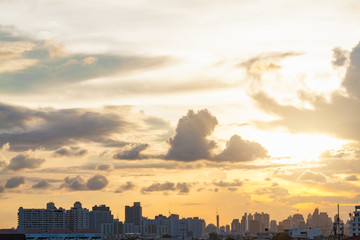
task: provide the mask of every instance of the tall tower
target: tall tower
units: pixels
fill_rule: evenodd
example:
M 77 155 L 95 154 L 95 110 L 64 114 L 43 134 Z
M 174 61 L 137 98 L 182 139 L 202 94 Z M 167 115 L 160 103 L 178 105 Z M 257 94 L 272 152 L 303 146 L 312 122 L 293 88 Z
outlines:
M 219 223 L 219 216 L 218 211 L 216 211 L 216 216 L 217 226 L 217 230 L 218 232 L 220 228 Z

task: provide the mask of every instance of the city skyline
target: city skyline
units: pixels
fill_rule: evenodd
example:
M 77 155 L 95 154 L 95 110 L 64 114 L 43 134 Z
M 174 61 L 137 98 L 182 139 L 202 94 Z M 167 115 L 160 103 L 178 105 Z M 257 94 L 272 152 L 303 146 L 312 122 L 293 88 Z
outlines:
M 20 206 L 18 211 L 31 210 L 49 210 L 58 209 L 63 211 L 64 215 L 69 214 L 77 209 L 79 209 L 87 214 L 87 218 L 89 218 L 89 212 L 99 210 L 104 211 L 108 211 L 111 216 L 111 222 L 115 222 L 119 221 L 125 223 L 131 223 L 135 225 L 142 225 L 143 221 L 147 219 L 153 219 L 160 216 L 167 218 L 169 218 L 174 215 L 179 216 L 180 219 L 195 218 L 204 219 L 200 216 L 184 216 L 177 212 L 168 212 L 168 214 L 158 213 L 153 216 L 142 216 L 142 207 L 141 202 L 133 202 L 133 207 L 128 204 L 123 206 L 123 218 L 120 218 L 118 213 L 114 213 L 111 208 L 112 207 L 105 204 L 100 204 L 92 206 L 92 210 L 83 205 L 80 201 L 76 201 L 69 210 L 60 206 L 56 206 L 55 202 L 49 202 L 46 204 L 46 208 L 38 208 L 32 207 L 24 208 Z M 312 215 L 310 211 L 309 213 L 303 215 L 300 213 L 288 214 L 288 217 L 284 219 L 274 219 L 267 213 L 255 211 L 256 212 L 245 212 L 232 218 L 231 222 L 220 223 L 220 216 L 217 210 L 215 220 L 216 221 L 205 222 L 206 226 L 213 225 L 220 231 L 221 228 L 228 226 L 232 226 L 234 220 L 238 220 L 238 223 L 241 224 L 241 231 L 244 232 L 248 231 L 250 221 L 255 220 L 260 222 L 264 221 L 267 222 L 262 229 L 270 228 L 270 223 L 274 220 L 277 227 L 292 218 L 296 218 L 285 224 L 289 224 L 294 225 L 294 228 L 299 228 L 306 227 L 298 223 L 303 220 L 304 224 L 309 224 L 309 216 L 314 215 L 322 215 L 330 220 L 331 224 L 328 226 L 330 231 L 332 227 L 332 220 L 337 214 L 332 217 L 328 216 L 327 212 L 320 212 L 319 208 L 315 208 Z M 91 222 L 81 219 L 76 221 L 79 225 L 80 221 L 85 227 L 79 227 L 84 229 L 90 228 Z M 341 219 L 342 223 L 347 221 L 350 219 Z M 50 215 L 45 216 L 49 218 L 55 218 Z M 20 231 L 27 230 L 23 226 Z M 77 213 L 81 216 L 84 213 Z M 93 215 L 93 222 L 96 215 Z M 295 219 L 301 216 L 301 219 Z M 323 218 L 320 222 L 324 222 Z M 68 228 L 66 224 L 63 225 Z M 133 210 L 135 209 L 141 209 L 139 210 Z M 289 227 L 285 228 L 289 230 Z M 69 228 L 71 230 L 75 229 Z
M 272 1 L 202 0 L 142 0 L 126 1 L 106 0 L 70 1 L 50 0 L 20 1 L 2 0 L 0 4 L 0 146 L 0 228 L 14 227 L 19 206 L 41 208 L 44 202 L 52 201 L 69 210 L 73 201 L 79 201 L 89 206 L 105 203 L 111 206 L 115 215 L 123 216 L 123 207 L 126 203 L 140 201 L 144 204 L 143 216 L 178 212 L 185 216 L 194 215 L 216 224 L 216 211 L 220 216 L 220 222 L 231 222 L 235 213 L 266 212 L 276 220 L 285 219 L 291 214 L 312 212 L 316 207 L 334 216 L 339 202 L 341 219 L 346 220 L 360 202 L 360 121 L 360 62 L 359 1 L 321 0 L 315 2 L 276 0 Z

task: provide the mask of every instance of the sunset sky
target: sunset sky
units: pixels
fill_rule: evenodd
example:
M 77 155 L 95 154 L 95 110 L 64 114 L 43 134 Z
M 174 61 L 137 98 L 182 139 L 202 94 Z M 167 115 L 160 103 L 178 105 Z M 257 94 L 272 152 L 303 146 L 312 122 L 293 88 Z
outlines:
M 208 223 L 215 223 L 216 209 L 220 215 L 220 224 L 224 225 L 248 212 L 268 212 L 271 218 L 279 221 L 298 211 L 305 217 L 317 207 L 334 217 L 337 202 L 341 204 L 341 215 L 345 221 L 355 205 L 360 203 L 360 33 L 360 1 L 345 1 L 229 0 L 218 1 L 208 0 L 133 0 L 129 1 L 101 0 L 1 0 L 0 8 L 0 228 L 17 227 L 17 208 L 44 208 L 50 200 L 58 207 L 69 209 L 77 200 L 89 209 L 96 204 L 106 204 L 120 220 L 124 220 L 124 206 L 141 201 L 144 216 L 151 218 L 158 214 L 176 213 L 183 217 L 201 217 Z

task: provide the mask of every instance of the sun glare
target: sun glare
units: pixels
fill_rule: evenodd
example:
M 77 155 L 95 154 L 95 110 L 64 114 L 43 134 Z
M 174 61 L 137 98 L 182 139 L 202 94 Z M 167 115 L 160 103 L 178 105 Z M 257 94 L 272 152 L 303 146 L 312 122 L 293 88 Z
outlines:
M 262 142 L 268 150 L 270 155 L 275 158 L 278 157 L 289 157 L 289 159 L 282 160 L 288 163 L 307 162 L 317 160 L 318 156 L 323 152 L 329 149 L 340 149 L 342 145 L 346 144 L 346 141 L 337 139 L 322 135 L 301 134 L 279 133 L 274 133 L 267 136 L 263 136 Z M 272 134 L 276 135 L 276 139 Z

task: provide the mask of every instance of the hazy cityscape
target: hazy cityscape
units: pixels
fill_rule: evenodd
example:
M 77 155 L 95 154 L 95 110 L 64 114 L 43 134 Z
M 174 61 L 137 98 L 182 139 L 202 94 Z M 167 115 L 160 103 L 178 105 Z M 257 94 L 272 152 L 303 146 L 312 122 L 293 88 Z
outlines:
M 360 30 L 360 0 L 54 0 L 0 0 L 0 240 L 119 240 L 123 239 L 220 240 L 360 240 Z
M 101 239 L 108 240 L 142 238 L 140 239 L 168 239 L 172 238 L 191 239 L 239 239 L 275 239 L 278 233 L 285 233 L 295 239 L 320 239 L 332 237 L 334 238 L 359 235 L 360 227 L 360 206 L 356 206 L 354 213 L 350 215 L 351 219 L 346 221 L 340 220 L 336 214 L 332 219 L 326 212 L 320 212 L 317 207 L 313 213 L 309 213 L 305 219 L 303 215 L 299 214 L 290 215 L 287 219 L 280 221 L 272 220 L 270 215 L 264 212 L 244 213 L 241 217 L 233 219 L 231 223 L 222 223 L 220 213 L 214 216 L 215 223 L 206 223 L 200 216 L 186 217 L 170 213 L 168 217 L 160 214 L 153 218 L 143 217 L 141 202 L 134 202 L 132 206 L 125 206 L 125 219 L 122 221 L 114 217 L 109 206 L 103 205 L 94 205 L 91 210 L 84 207 L 77 200 L 71 209 L 57 208 L 53 202 L 46 203 L 46 208 L 38 209 L 33 208 L 25 209 L 21 206 L 18 211 L 18 228 L 0 230 L 0 239 L 2 234 L 25 234 L 27 239 L 54 239 L 71 237 L 78 239 Z

